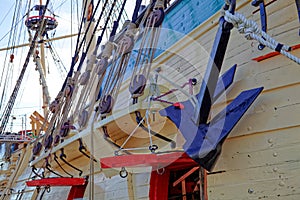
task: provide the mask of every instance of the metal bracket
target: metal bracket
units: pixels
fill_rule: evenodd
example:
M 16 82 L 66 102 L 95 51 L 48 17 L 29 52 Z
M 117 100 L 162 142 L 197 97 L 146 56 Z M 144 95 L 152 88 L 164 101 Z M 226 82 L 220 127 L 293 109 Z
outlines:
M 81 137 L 79 140 L 78 138 L 79 144 L 79 150 L 82 154 L 88 158 L 92 159 L 91 158 L 90 155 L 89 155 L 85 152 L 83 151 L 87 151 L 86 147 L 84 146 Z M 97 161 L 94 157 L 93 160 L 94 162 L 98 162 Z
M 83 172 L 83 171 L 76 167 L 71 164 L 65 160 L 67 157 L 65 153 L 64 155 L 64 149 L 62 148 L 61 150 L 60 159 L 66 164 L 72 168 L 78 171 L 79 171 L 79 176 L 81 176 Z
M 261 27 L 264 32 L 267 32 L 267 18 L 264 0 L 253 0 L 251 4 L 252 4 L 252 6 L 258 7 L 259 5 L 260 9 L 260 15 Z M 265 47 L 265 45 L 261 44 L 259 44 L 258 47 L 259 50 L 263 50 Z
M 45 158 L 46 165 L 46 169 L 50 172 L 60 177 L 64 177 L 51 169 L 51 166 L 48 161 L 48 158 Z
M 32 170 L 33 174 L 34 174 L 38 177 L 42 178 L 46 177 L 44 176 L 44 172 L 42 172 L 42 175 L 40 175 L 36 172 L 37 168 L 36 170 L 35 166 L 32 166 Z
M 73 175 L 67 172 L 61 165 L 58 160 L 58 158 L 56 154 L 57 153 L 52 154 L 54 155 L 54 160 L 61 169 L 72 178 L 73 178 Z

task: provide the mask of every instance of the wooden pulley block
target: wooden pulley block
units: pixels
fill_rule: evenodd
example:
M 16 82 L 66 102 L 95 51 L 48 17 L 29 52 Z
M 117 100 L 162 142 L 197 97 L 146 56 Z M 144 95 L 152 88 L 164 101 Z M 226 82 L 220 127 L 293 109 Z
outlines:
M 80 127 L 84 127 L 86 124 L 88 120 L 88 111 L 84 110 L 79 114 L 78 119 L 78 123 Z
M 105 95 L 102 101 L 100 101 L 99 106 L 99 110 L 101 114 L 103 114 L 110 113 L 114 104 L 114 100 L 112 96 L 110 95 Z
M 71 127 L 70 122 L 67 121 L 66 123 L 65 121 L 60 130 L 60 136 L 62 137 L 66 137 L 68 134 L 70 130 L 70 125 Z
M 143 94 L 146 84 L 147 80 L 145 76 L 142 74 L 138 74 L 140 75 L 135 75 L 135 78 L 134 76 L 133 80 L 130 85 L 129 88 L 130 93 L 136 97 L 141 96 Z
M 58 135 L 56 135 L 53 142 L 53 145 L 56 146 L 59 144 L 60 140 L 60 136 Z
M 49 110 L 53 113 L 55 113 L 57 111 L 59 103 L 59 101 L 60 100 L 56 99 L 52 102 L 51 103 L 49 107 Z
M 165 16 L 163 8 L 157 8 L 159 9 L 154 9 L 150 14 L 148 17 L 146 25 L 150 27 L 159 27 L 162 23 L 164 19 L 164 15 Z
M 42 148 L 42 144 L 39 142 L 37 142 L 34 146 L 32 152 L 33 152 L 33 156 L 34 154 L 35 156 L 39 154 Z
M 124 35 L 120 41 L 119 43 L 121 51 L 120 53 L 124 53 L 122 54 L 128 53 L 133 49 L 134 43 L 134 39 L 131 37 L 127 35 Z
M 86 85 L 90 77 L 90 73 L 92 72 L 89 71 L 85 71 L 81 76 L 79 80 L 80 85 Z
M 44 144 L 43 144 L 45 149 L 49 149 L 51 146 L 53 142 L 53 136 L 51 135 L 47 136 L 45 139 Z
M 73 91 L 73 86 L 71 85 L 67 85 L 65 91 L 65 97 L 67 97 L 71 96 L 71 95 Z
M 101 58 L 97 63 L 97 74 L 100 75 L 104 73 L 108 65 L 108 59 L 106 58 Z

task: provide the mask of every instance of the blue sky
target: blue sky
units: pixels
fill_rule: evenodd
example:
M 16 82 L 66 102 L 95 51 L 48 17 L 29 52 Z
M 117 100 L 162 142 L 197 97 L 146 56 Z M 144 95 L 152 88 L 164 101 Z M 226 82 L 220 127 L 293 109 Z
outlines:
M 28 66 L 20 89 L 14 107 L 15 108 L 12 113 L 16 118 L 13 122 L 13 130 L 25 129 L 25 114 L 27 119 L 26 129 L 30 129 L 28 116 L 35 110 L 42 112 L 41 108 L 42 106 L 41 95 L 42 95 L 38 72 L 35 69 L 35 64 L 31 61 Z M 15 58 L 13 64 L 8 63 L 6 56 L 6 51 L 0 51 L 0 68 L 2 73 L 3 68 L 8 69 L 8 68 L 13 70 L 9 80 L 8 88 L 10 88 L 5 97 L 8 100 L 14 86 L 19 75 L 29 48 L 26 47 L 13 50 Z M 10 36 L 10 33 L 16 2 L 20 2 L 20 0 L 15 1 L 9 0 L 1 0 L 0 13 L 0 48 L 7 47 Z M 48 86 L 53 100 L 63 80 L 56 78 L 59 77 L 57 68 L 53 65 L 52 59 L 49 58 L 46 65 L 49 69 L 50 74 L 47 74 L 49 82 Z M 24 20 L 21 20 L 17 29 L 15 39 L 15 45 L 19 44 L 28 43 L 28 35 L 24 24 Z M 70 47 L 70 41 L 61 41 L 55 45 L 57 51 L 65 57 L 71 56 Z M 24 2 L 20 11 L 20 18 L 26 14 L 28 8 L 24 6 L 28 1 L 23 0 L 22 2 Z M 64 31 L 68 22 L 61 21 L 60 27 L 64 27 Z M 68 12 L 65 8 L 62 17 L 68 16 Z M 0 88 L 1 95 L 2 97 L 3 82 Z M 10 119 L 8 126 L 8 130 L 10 131 L 11 121 Z M 65 59 L 64 62 L 67 68 L 69 64 Z M 58 30 L 56 33 L 57 35 L 62 34 L 62 32 Z M 50 7 L 56 8 L 55 5 L 50 5 Z M 62 3 L 64 1 L 55 1 L 58 3 Z M 48 52 L 47 57 L 51 56 Z M 58 7 L 58 11 L 62 9 Z M 34 5 L 35 1 L 33 1 L 33 6 Z M 35 2 L 39 4 L 39 1 Z M 8 52 L 8 57 L 10 53 Z M 69 52 L 67 56 L 65 55 Z
M 15 104 L 14 109 L 12 114 L 18 118 L 14 122 L 14 131 L 23 129 L 22 125 L 25 119 L 25 113 L 27 118 L 26 128 L 30 129 L 28 116 L 35 110 L 42 113 L 42 101 L 41 94 L 42 96 L 41 88 L 39 84 L 39 77 L 38 73 L 35 69 L 35 63 L 30 62 L 27 69 Z M 57 16 L 58 25 L 54 37 L 60 36 L 71 33 L 71 23 L 73 29 L 72 33 L 75 33 L 78 26 L 76 12 L 77 8 L 75 7 L 76 2 L 80 2 L 83 0 L 72 0 L 73 9 L 73 24 L 71 21 L 71 0 L 56 0 L 48 6 Z M 0 48 L 3 48 L 7 46 L 9 38 L 9 31 L 10 31 L 16 3 L 21 1 L 19 0 L 1 0 L 0 7 L 1 7 L 0 18 Z M 51 98 L 53 101 L 61 86 L 63 81 L 60 77 L 57 69 L 54 65 L 50 53 L 46 54 L 47 58 L 46 66 L 50 72 L 47 76 L 48 85 Z M 67 69 L 70 67 L 71 58 L 74 50 L 70 47 L 74 48 L 76 37 L 67 39 L 61 40 L 54 43 L 56 51 L 57 51 L 62 59 L 62 61 Z M 9 84 L 10 88 L 13 88 L 23 64 L 29 48 L 17 48 L 14 53 L 15 58 L 13 64 L 6 64 L 6 67 L 14 70 Z M 28 35 L 25 28 L 23 19 L 18 28 L 18 33 L 22 26 L 22 35 L 16 34 L 16 44 L 28 43 Z M 4 67 L 6 51 L 0 51 L 0 66 L 1 74 Z M 129 13 L 128 14 L 130 17 L 135 0 L 128 0 L 127 3 L 126 9 Z M 29 1 L 23 0 L 23 4 L 20 15 L 22 16 L 26 13 L 28 8 L 25 8 L 25 4 Z M 39 0 L 32 0 L 32 5 L 39 4 Z M 7 93 L 6 99 L 8 99 L 11 93 L 11 91 Z M 50 37 L 55 32 L 53 31 L 49 33 Z M 0 89 L 1 95 L 3 85 Z M 47 0 L 42 0 L 44 4 Z M 73 43 L 73 46 L 71 46 L 71 39 Z M 9 124 L 10 127 L 11 120 Z
M 35 110 L 42 114 L 42 92 L 39 80 L 39 75 L 35 68 L 35 64 L 31 61 L 28 66 L 12 113 L 17 119 L 13 121 L 14 132 L 23 129 L 31 129 L 28 118 Z M 52 0 L 48 7 L 51 10 L 57 15 L 58 26 L 56 30 L 49 33 L 50 37 L 55 37 L 78 32 L 77 11 L 76 5 L 81 3 L 83 0 Z M 28 9 L 29 8 L 24 6 L 30 1 L 28 0 L 1 0 L 0 7 L 0 49 L 8 46 L 9 34 L 16 4 L 16 3 L 23 2 L 22 8 L 20 11 L 20 17 L 24 16 Z M 0 73 L 2 73 L 2 69 L 7 68 L 11 70 L 11 77 L 8 85 L 11 91 L 7 91 L 6 99 L 8 99 L 11 93 L 24 62 L 25 58 L 29 49 L 28 47 L 15 49 L 14 54 L 15 58 L 13 64 L 9 64 L 6 58 L 6 64 L 4 64 L 6 55 L 6 51 L 0 51 Z M 63 80 L 59 75 L 59 71 L 53 62 L 49 51 L 46 55 L 46 68 L 50 70 L 47 74 L 47 79 L 51 100 L 52 101 L 56 96 L 61 87 Z M 77 37 L 76 37 L 66 39 L 53 42 L 54 46 L 66 68 L 69 69 L 75 46 Z M 12 38 L 15 38 L 16 44 L 28 43 L 28 35 L 24 23 L 25 18 L 21 21 L 20 21 L 17 35 Z M 136 0 L 128 0 L 125 9 L 128 15 L 129 19 L 131 19 Z M 31 0 L 31 4 L 30 8 L 35 5 L 39 4 L 40 0 Z M 2 97 L 3 84 L 0 83 L 0 94 Z M 148 4 L 150 0 L 143 0 L 143 4 Z M 26 118 L 26 127 L 22 126 L 25 120 Z M 81 8 L 79 8 L 79 20 L 80 16 Z M 42 0 L 44 4 L 47 0 Z M 71 19 L 71 13 L 72 15 L 73 22 Z M 19 34 L 20 30 L 22 29 L 21 34 Z M 95 4 L 98 0 L 94 0 Z M 11 123 L 10 120 L 8 127 Z
M 28 116 L 35 110 L 41 113 L 42 111 L 42 99 L 41 97 L 42 93 L 38 73 L 35 69 L 35 64 L 31 61 L 28 66 L 20 89 L 18 95 L 12 114 L 17 118 L 14 122 L 14 130 L 25 128 L 24 123 L 26 114 L 27 125 L 26 129 L 30 128 Z M 0 52 L 0 64 L 1 74 L 3 68 L 13 70 L 11 77 L 9 79 L 8 87 L 11 91 L 7 91 L 6 99 L 8 99 L 19 75 L 29 48 L 25 47 L 23 48 L 14 49 L 14 56 L 15 56 L 13 64 L 8 63 L 5 50 Z M 20 0 L 13 1 L 11 0 L 1 0 L 0 25 L 0 48 L 7 47 L 10 36 L 9 31 L 10 33 L 15 6 L 16 8 L 16 2 L 20 2 Z M 57 20 L 59 21 L 59 25 L 55 33 L 55 37 L 71 33 L 70 28 L 71 30 L 70 9 L 70 1 L 61 0 L 59 1 L 55 0 L 55 4 L 50 4 L 48 7 L 54 9 L 54 12 L 58 14 Z M 50 94 L 52 100 L 54 99 L 61 86 L 63 81 L 58 74 L 59 72 L 54 64 L 50 53 L 49 52 L 45 54 L 47 57 L 46 66 L 49 70 L 49 74 L 47 74 Z M 55 49 L 63 60 L 62 61 L 67 68 L 69 68 L 72 53 L 71 50 L 71 39 L 66 39 L 55 43 Z M 28 43 L 28 36 L 26 28 L 24 24 L 24 18 L 19 24 L 17 28 L 16 35 L 11 38 L 15 38 L 15 45 L 19 44 Z M 24 6 L 28 1 L 23 0 L 22 2 L 24 2 L 20 11 L 20 18 L 24 16 L 28 8 Z M 32 0 L 32 6 L 39 3 L 39 1 Z M 1 95 L 2 97 L 3 82 L 0 88 Z M 74 33 L 77 23 L 73 23 Z M 50 37 L 55 31 L 49 33 Z M 10 121 L 8 126 L 12 125 Z M 6 65 L 4 63 L 6 59 Z M 9 58 L 10 51 L 8 55 Z

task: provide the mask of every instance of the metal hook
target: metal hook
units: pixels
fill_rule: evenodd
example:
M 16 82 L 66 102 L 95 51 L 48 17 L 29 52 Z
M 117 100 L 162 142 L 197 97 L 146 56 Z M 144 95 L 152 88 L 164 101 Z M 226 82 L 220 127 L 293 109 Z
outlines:
M 44 178 L 44 173 L 41 174 L 43 175 L 40 175 L 36 172 L 37 168 L 36 170 L 35 166 L 32 166 L 32 171 L 37 177 Z

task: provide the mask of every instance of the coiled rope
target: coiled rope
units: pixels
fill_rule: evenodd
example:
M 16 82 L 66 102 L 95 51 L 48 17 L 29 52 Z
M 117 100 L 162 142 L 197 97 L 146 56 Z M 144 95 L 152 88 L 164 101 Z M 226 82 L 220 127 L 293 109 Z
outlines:
M 300 64 L 300 58 L 297 57 L 288 52 L 289 51 L 291 50 L 291 47 L 285 45 L 278 42 L 273 38 L 265 32 L 261 30 L 255 21 L 247 19 L 244 15 L 241 14 L 236 12 L 233 16 L 229 11 L 224 11 L 226 12 L 223 12 L 225 20 L 230 23 L 232 23 L 234 27 L 236 27 L 238 31 L 240 34 L 244 34 L 246 39 L 249 40 L 257 40 L 259 43 L 264 45 L 278 52 L 292 60 L 298 64 Z

